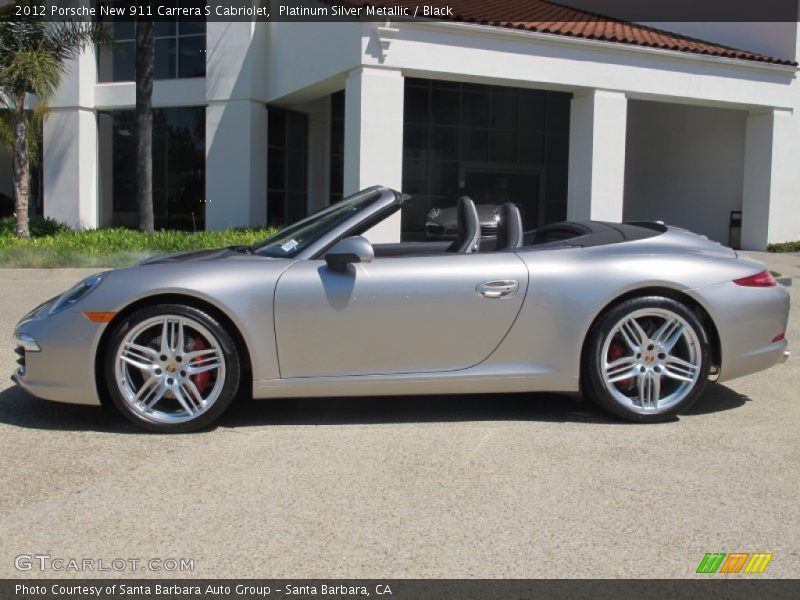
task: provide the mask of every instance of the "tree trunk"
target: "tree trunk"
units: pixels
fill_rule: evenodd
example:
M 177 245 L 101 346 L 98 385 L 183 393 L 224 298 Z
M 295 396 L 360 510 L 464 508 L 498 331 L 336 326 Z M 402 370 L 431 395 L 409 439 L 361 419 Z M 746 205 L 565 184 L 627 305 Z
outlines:
M 25 94 L 23 93 L 17 100 L 17 106 L 14 110 L 14 140 L 13 144 L 14 164 L 15 209 L 17 218 L 16 225 L 16 236 L 26 238 L 30 237 L 28 212 L 29 198 L 30 167 L 28 151 L 27 122 L 24 107 Z
M 136 48 L 135 59 L 136 81 L 136 105 L 135 109 L 136 129 L 136 174 L 137 188 L 136 192 L 139 217 L 139 229 L 144 232 L 154 232 L 152 150 L 153 124 L 152 98 L 154 66 L 154 24 L 152 20 L 138 19 L 136 25 Z

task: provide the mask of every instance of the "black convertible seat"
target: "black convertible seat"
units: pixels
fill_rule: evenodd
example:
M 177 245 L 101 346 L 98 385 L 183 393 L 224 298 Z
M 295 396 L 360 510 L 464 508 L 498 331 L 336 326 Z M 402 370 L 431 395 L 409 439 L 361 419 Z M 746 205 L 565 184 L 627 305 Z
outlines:
M 512 250 L 522 246 L 523 238 L 524 234 L 521 214 L 518 207 L 514 204 L 509 202 L 504 204 L 501 208 L 500 219 L 498 223 L 496 249 L 497 251 L 508 250 Z
M 447 250 L 449 252 L 466 254 L 474 252 L 478 248 L 480 240 L 480 222 L 477 209 L 473 201 L 468 196 L 463 196 L 458 199 L 457 212 L 458 233 L 457 237 Z

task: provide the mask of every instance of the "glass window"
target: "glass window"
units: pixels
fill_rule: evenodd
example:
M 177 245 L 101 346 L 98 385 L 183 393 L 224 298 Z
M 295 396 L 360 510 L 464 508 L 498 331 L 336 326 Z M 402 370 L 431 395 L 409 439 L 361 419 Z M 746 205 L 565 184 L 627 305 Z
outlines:
M 168 79 L 198 77 L 205 77 L 206 65 L 206 20 L 194 18 L 185 20 L 161 20 L 154 23 L 155 47 L 155 79 Z M 111 17 L 103 17 L 101 21 L 111 25 L 115 41 L 112 46 L 103 46 L 98 51 L 98 82 L 110 82 L 135 81 L 135 38 L 136 24 L 134 20 L 118 20 Z M 127 9 L 127 4 L 113 0 L 108 0 L 102 4 L 122 5 Z
M 517 202 L 522 208 L 525 228 L 540 226 L 539 216 L 565 215 L 569 131 L 570 95 L 559 92 L 407 78 L 405 91 L 403 189 L 412 195 L 412 200 L 403 205 L 402 229 L 404 239 L 419 239 L 425 236 L 425 216 L 432 207 L 442 208 L 451 204 L 460 191 L 466 191 L 486 203 L 502 197 Z
M 334 205 L 328 207 L 290 226 L 283 229 L 257 246 L 256 252 L 261 255 L 275 257 L 294 257 L 307 247 L 372 204 L 381 197 L 381 190 L 369 189 L 355 194 Z
M 458 90 L 442 90 L 434 88 L 431 92 L 431 122 L 441 125 L 458 125 L 459 117 L 459 105 L 460 95 Z
M 405 89 L 404 102 L 404 120 L 409 123 L 427 123 L 429 118 L 429 107 L 428 105 L 429 91 L 427 86 L 423 87 L 410 85 Z
M 156 228 L 175 229 L 191 231 L 204 229 L 205 173 L 205 107 L 175 107 L 154 109 L 153 162 L 153 197 Z M 111 215 L 103 215 L 103 221 L 115 226 L 136 227 L 138 222 L 135 163 L 136 146 L 135 115 L 133 110 L 101 111 L 98 116 L 100 155 L 111 159 L 101 161 L 100 181 L 103 198 L 102 205 L 110 209 Z
M 192 36 L 177 37 L 179 53 L 178 60 L 178 78 L 182 78 L 201 77 L 205 76 L 205 59 L 206 55 L 205 44 L 205 36 Z
M 333 204 L 342 200 L 343 196 L 344 154 L 344 131 L 345 91 L 340 91 L 331 95 L 331 140 L 330 163 L 330 203 Z
M 176 42 L 175 38 L 156 38 L 155 43 L 155 54 L 156 58 L 155 62 L 154 79 L 175 79 L 176 65 L 175 56 L 176 50 L 175 46 Z
M 304 113 L 275 107 L 268 107 L 268 115 L 267 222 L 271 225 L 283 225 L 295 222 L 306 215 L 307 205 L 308 116 Z
M 464 92 L 462 96 L 462 122 L 465 127 L 488 128 L 490 124 L 490 97 L 488 92 L 480 92 L 476 93 L 468 92 Z
M 517 113 L 517 96 L 504 93 L 496 93 L 493 95 L 492 108 L 492 127 L 496 129 L 515 129 L 517 125 L 516 121 Z

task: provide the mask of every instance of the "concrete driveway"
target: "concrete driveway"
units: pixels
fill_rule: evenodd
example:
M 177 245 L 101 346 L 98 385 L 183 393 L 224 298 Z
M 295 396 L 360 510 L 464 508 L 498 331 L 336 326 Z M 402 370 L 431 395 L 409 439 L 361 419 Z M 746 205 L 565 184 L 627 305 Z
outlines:
M 174 573 L 184 577 L 691 577 L 706 552 L 774 552 L 764 577 L 800 577 L 800 509 L 798 505 L 800 450 L 800 362 L 796 359 L 771 370 L 723 385 L 713 385 L 690 413 L 664 425 L 631 425 L 612 420 L 597 409 L 567 397 L 540 395 L 287 400 L 235 406 L 214 431 L 182 436 L 149 435 L 134 429 L 111 411 L 41 402 L 7 383 L 0 384 L 0 577 L 109 575 L 164 576 L 164 572 L 78 573 L 14 569 L 15 557 L 24 553 L 93 560 L 186 558 L 194 560 L 194 571 Z M 9 337 L 14 323 L 28 308 L 68 287 L 85 272 L 75 270 L 0 271 L 1 373 L 12 373 L 14 358 Z M 787 338 L 800 341 L 800 311 L 794 311 Z M 800 266 L 800 256 L 780 260 Z

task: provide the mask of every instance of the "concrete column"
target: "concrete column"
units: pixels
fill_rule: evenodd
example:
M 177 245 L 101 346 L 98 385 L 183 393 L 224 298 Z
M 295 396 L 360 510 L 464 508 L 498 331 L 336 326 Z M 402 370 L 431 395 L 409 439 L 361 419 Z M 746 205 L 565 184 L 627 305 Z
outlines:
M 62 221 L 76 229 L 95 228 L 99 226 L 98 193 L 98 178 L 97 123 L 94 108 L 94 85 L 96 81 L 96 62 L 93 48 L 87 48 L 81 55 L 68 61 L 59 87 L 50 102 L 51 112 L 46 116 L 43 127 L 43 161 L 44 215 Z
M 797 194 L 798 184 L 798 161 L 800 157 L 800 128 L 797 117 L 788 110 L 775 109 L 770 111 L 751 114 L 747 119 L 746 130 L 744 176 L 743 184 L 741 245 L 743 249 L 764 250 L 768 243 L 800 240 L 800 225 L 798 219 L 800 204 Z
M 206 109 L 206 162 L 205 225 L 207 230 L 220 230 L 233 227 L 266 225 L 267 211 L 267 177 L 266 173 L 267 157 L 267 110 L 264 104 L 249 100 L 233 100 L 235 101 L 209 103 Z
M 267 152 L 267 112 L 259 82 L 264 81 L 266 47 L 264 38 L 265 24 L 250 22 L 209 22 L 207 26 L 206 87 L 206 230 L 218 230 L 238 226 L 260 226 L 266 224 Z
M 627 111 L 627 99 L 623 93 L 593 90 L 583 95 L 576 95 L 571 102 L 571 107 L 567 217 L 572 220 L 592 219 L 596 220 L 621 221 L 623 213 Z
M 98 224 L 97 126 L 95 112 L 91 109 L 70 108 L 53 110 L 44 121 L 43 141 L 44 211 L 45 216 L 59 220 L 76 229 L 97 228 Z
M 348 195 L 372 185 L 382 185 L 400 190 L 402 182 L 404 80 L 400 71 L 365 67 L 359 67 L 350 72 L 346 81 L 345 102 L 345 147 L 344 170 L 344 194 Z M 367 232 L 366 237 L 373 243 L 400 242 L 400 212 Z

